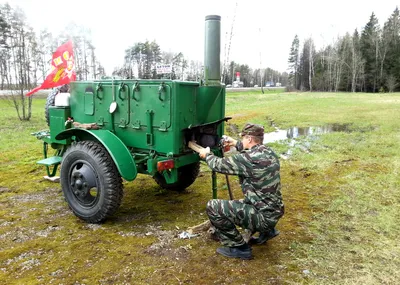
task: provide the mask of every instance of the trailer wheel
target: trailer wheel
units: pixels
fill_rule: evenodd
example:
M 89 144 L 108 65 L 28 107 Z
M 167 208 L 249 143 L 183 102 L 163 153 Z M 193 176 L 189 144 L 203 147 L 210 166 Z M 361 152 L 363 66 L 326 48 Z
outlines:
M 75 215 L 86 222 L 93 223 L 99 223 L 103 221 L 117 210 L 121 204 L 123 193 L 122 179 L 111 157 L 104 147 L 99 143 L 91 141 L 80 141 L 71 145 L 66 152 L 62 161 L 60 173 L 60 177 L 62 189 L 69 206 Z
M 153 177 L 155 181 L 156 181 L 158 185 L 167 190 L 182 191 L 184 190 L 192 184 L 193 184 L 197 177 L 199 173 L 200 169 L 200 162 L 196 162 L 196 163 L 191 164 L 178 168 L 178 181 L 172 184 L 167 184 L 164 177 L 159 173 L 157 172 L 155 176 Z
M 60 92 L 58 88 L 57 88 L 53 90 L 48 94 L 45 106 L 45 117 L 47 125 L 50 126 L 50 122 L 49 107 L 55 105 L 55 96 Z

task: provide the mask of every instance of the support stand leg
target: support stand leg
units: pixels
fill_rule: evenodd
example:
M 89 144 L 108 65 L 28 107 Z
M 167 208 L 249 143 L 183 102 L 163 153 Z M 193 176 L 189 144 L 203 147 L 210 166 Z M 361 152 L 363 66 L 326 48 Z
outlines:
M 217 176 L 215 171 L 212 171 L 212 195 L 213 199 L 217 199 Z

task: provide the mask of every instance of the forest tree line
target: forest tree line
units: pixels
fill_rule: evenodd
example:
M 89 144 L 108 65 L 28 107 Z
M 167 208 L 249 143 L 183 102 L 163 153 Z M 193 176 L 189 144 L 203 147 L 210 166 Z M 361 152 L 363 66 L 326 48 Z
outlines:
M 399 11 L 397 7 L 381 28 L 376 16 L 373 12 L 368 21 L 361 31 L 355 29 L 353 33 L 338 37 L 334 42 L 317 51 L 312 38 L 305 39 L 301 48 L 297 34 L 292 43 L 288 60 L 289 66 L 289 89 L 316 91 L 322 91 L 373 92 L 392 92 L 400 90 L 400 20 Z
M 124 63 L 122 67 L 118 67 L 114 69 L 113 74 L 125 78 L 159 79 L 164 77 L 174 79 L 192 81 L 198 81 L 202 79 L 203 75 L 203 67 L 202 62 L 190 60 L 186 59 L 182 53 L 163 52 L 158 44 L 155 41 L 151 42 L 148 41 L 144 42 L 137 42 L 132 46 L 125 50 Z M 285 72 L 281 73 L 270 68 L 260 69 L 252 69 L 246 64 L 242 64 L 231 61 L 229 65 L 221 72 L 226 74 L 222 82 L 227 85 L 232 84 L 236 79 L 236 73 L 240 71 L 240 79 L 243 83 L 243 87 L 251 87 L 255 85 L 262 86 L 268 81 L 276 83 L 279 82 L 283 85 L 287 84 L 288 74 Z M 165 64 L 172 64 L 172 74 L 161 75 L 156 73 L 156 65 L 160 63 Z

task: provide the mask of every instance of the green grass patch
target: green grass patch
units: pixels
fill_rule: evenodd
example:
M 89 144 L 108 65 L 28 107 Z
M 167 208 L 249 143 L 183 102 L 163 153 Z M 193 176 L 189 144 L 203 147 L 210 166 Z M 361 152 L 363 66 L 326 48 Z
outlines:
M 179 240 L 176 235 L 189 227 L 206 221 L 205 206 L 211 195 L 211 173 L 203 164 L 197 181 L 183 193 L 163 191 L 149 176 L 139 175 L 135 181 L 124 184 L 124 198 L 121 206 L 114 216 L 101 225 L 89 225 L 79 220 L 72 214 L 63 198 L 59 184 L 44 180 L 45 168 L 35 163 L 42 158 L 42 144 L 30 133 L 47 128 L 44 118 L 44 98 L 33 99 L 32 121 L 20 122 L 13 108 L 5 99 L 0 101 L 0 280 L 5 284 L 181 284 L 395 284 L 400 277 L 400 255 L 398 214 L 400 210 L 400 94 L 302 93 L 284 93 L 282 89 L 272 92 L 227 92 L 226 115 L 234 118 L 226 124 L 227 133 L 234 135 L 248 121 L 265 125 L 267 129 L 273 131 L 272 123 L 282 129 L 293 127 L 321 126 L 329 124 L 345 124 L 350 126 L 350 131 L 319 135 L 311 141 L 303 137 L 298 140 L 308 144 L 307 149 L 296 147 L 288 160 L 281 159 L 283 194 L 286 212 L 278 225 L 281 235 L 265 245 L 253 247 L 254 261 L 231 260 L 215 254 L 215 249 L 220 245 L 203 235 L 189 240 Z M 224 176 L 218 175 L 218 198 L 228 198 Z M 242 198 L 238 179 L 231 177 L 231 183 L 235 198 Z M 283 143 L 272 143 L 272 147 L 281 155 L 290 147 Z

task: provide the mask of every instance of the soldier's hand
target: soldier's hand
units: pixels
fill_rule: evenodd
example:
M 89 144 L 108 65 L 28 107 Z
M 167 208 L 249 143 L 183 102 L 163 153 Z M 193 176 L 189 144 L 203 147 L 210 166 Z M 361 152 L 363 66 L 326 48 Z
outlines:
M 204 148 L 200 150 L 199 155 L 202 159 L 205 159 L 206 156 L 208 156 L 206 155 L 210 153 L 210 148 L 208 147 L 206 148 Z
M 224 140 L 223 142 L 224 146 L 236 146 L 237 142 L 238 141 L 228 136 L 223 136 Z

